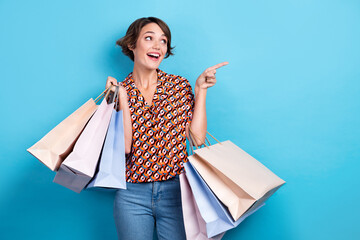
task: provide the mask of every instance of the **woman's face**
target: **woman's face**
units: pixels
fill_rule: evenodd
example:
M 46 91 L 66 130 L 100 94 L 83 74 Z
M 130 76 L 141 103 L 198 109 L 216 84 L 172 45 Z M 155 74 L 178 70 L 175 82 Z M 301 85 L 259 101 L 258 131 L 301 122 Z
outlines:
M 165 55 L 167 51 L 167 38 L 164 33 L 159 26 L 155 23 L 149 23 L 142 28 L 137 40 L 135 49 L 128 48 L 133 51 L 134 57 L 134 64 L 136 64 L 151 70 L 158 68 Z

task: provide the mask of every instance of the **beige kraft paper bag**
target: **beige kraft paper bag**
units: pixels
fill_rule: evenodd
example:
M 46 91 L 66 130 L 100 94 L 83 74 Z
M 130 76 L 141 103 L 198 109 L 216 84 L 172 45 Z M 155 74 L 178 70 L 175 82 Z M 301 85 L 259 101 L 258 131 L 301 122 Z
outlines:
M 44 164 L 48 167 L 53 171 L 57 171 L 60 165 L 73 149 L 74 145 L 85 126 L 91 117 L 97 109 L 96 101 L 106 92 L 106 90 L 101 94 L 94 100 L 92 98 L 90 99 L 78 109 L 60 123 L 48 133 L 41 139 L 27 150 L 30 153 L 37 158 Z
M 193 165 L 214 193 L 224 205 L 228 207 L 230 213 L 236 222 L 239 218 L 246 212 L 257 207 L 264 202 L 278 189 L 286 182 L 280 178 L 258 161 L 240 148 L 230 141 L 226 141 L 194 150 L 194 154 L 188 157 L 189 160 Z

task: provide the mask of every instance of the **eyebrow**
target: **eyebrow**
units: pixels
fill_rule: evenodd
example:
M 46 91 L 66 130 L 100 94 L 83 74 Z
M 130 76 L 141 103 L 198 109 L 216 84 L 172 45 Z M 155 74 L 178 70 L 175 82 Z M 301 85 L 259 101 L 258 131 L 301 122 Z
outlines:
M 143 34 L 144 36 L 146 33 L 150 33 L 154 34 L 156 33 L 152 31 L 148 31 Z M 167 35 L 163 34 L 160 36 L 164 36 L 167 37 L 165 36 Z

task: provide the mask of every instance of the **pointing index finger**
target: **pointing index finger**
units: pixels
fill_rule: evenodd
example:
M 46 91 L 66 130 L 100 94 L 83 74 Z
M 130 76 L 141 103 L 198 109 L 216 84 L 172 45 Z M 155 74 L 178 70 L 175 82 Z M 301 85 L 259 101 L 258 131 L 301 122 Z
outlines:
M 219 68 L 228 64 L 228 62 L 224 62 L 220 63 L 208 68 L 208 70 L 214 70 Z

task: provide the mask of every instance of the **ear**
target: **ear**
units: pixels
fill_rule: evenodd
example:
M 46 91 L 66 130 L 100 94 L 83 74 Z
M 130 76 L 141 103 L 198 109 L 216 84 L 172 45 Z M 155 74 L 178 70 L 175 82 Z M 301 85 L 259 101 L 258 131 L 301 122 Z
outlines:
M 127 46 L 129 49 L 129 50 L 133 51 L 134 49 L 134 47 L 133 49 L 129 43 Z

